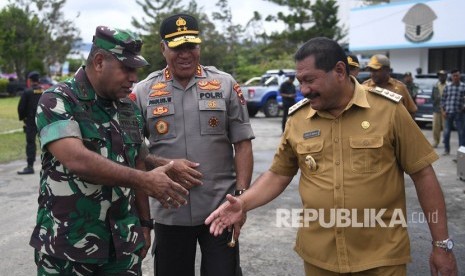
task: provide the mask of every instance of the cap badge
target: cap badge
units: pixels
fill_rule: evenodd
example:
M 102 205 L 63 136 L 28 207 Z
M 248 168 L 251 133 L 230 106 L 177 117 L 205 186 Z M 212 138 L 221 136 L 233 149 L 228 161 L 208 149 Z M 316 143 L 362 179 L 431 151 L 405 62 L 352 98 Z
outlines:
M 317 165 L 317 164 L 315 160 L 311 155 L 307 155 L 305 158 L 305 163 L 310 170 L 311 171 L 316 171 L 318 166 Z
M 169 129 L 168 124 L 167 122 L 163 120 L 158 120 L 155 125 L 156 131 L 160 134 L 165 134 L 167 133 Z
M 176 20 L 176 24 L 178 27 L 177 31 L 179 32 L 184 31 L 188 30 L 187 29 L 186 24 L 187 24 L 186 20 L 181 17 L 180 17 Z
M 368 121 L 364 121 L 361 123 L 361 127 L 364 129 L 368 129 L 370 127 L 370 123 Z

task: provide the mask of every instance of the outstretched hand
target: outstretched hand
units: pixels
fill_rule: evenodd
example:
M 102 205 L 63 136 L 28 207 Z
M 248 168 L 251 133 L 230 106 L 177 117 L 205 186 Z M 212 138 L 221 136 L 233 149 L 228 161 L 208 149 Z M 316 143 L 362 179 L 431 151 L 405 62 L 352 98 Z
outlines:
M 173 207 L 177 208 L 188 203 L 184 197 L 184 196 L 188 194 L 188 191 L 178 183 L 174 182 L 173 180 L 168 177 L 167 173 L 173 166 L 173 160 L 167 164 L 163 166 L 158 167 L 148 172 L 150 176 L 146 184 L 144 182 L 144 190 L 148 196 L 154 197 L 161 203 L 164 208 L 168 208 Z
M 224 203 L 208 216 L 205 222 L 206 225 L 210 224 L 210 233 L 214 235 L 214 236 L 218 236 L 222 234 L 224 230 L 234 224 L 242 222 L 244 217 L 243 208 L 243 201 L 229 194 L 226 197 L 227 201 Z M 236 234 L 238 237 L 239 233 Z

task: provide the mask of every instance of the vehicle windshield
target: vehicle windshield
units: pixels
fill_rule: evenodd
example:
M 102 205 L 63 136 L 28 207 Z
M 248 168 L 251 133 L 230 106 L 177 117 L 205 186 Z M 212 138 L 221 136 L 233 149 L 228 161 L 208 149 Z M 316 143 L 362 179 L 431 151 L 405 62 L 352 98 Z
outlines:
M 433 84 L 434 85 L 437 81 L 437 79 L 431 78 L 421 78 L 419 79 L 413 80 L 422 91 L 427 93 L 432 91 Z

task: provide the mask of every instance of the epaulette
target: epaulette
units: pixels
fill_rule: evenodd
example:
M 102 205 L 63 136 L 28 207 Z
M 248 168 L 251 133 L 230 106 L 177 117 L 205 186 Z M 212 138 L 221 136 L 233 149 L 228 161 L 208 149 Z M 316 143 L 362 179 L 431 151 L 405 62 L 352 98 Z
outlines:
M 391 91 L 377 86 L 377 87 L 367 89 L 371 92 L 376 94 L 381 95 L 397 103 L 402 99 L 402 95 L 400 95 L 396 93 Z
M 288 113 L 288 115 L 290 115 L 292 114 L 299 109 L 309 103 L 309 100 L 306 98 L 305 98 L 301 100 L 289 108 Z

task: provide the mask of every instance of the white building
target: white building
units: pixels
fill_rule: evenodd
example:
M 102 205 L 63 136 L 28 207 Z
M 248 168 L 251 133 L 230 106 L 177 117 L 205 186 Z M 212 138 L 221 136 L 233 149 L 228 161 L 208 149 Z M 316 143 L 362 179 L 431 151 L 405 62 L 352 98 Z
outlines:
M 349 50 L 357 54 L 363 54 L 368 57 L 374 54 L 380 53 L 389 56 L 391 61 L 391 66 L 395 72 L 417 72 L 418 67 L 422 73 L 435 73 L 439 70 L 444 69 L 449 71 L 456 68 L 465 73 L 465 21 L 463 17 L 465 13 L 465 0 L 439 0 L 405 1 L 398 0 L 385 4 L 355 8 L 350 11 L 349 42 Z

